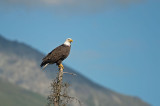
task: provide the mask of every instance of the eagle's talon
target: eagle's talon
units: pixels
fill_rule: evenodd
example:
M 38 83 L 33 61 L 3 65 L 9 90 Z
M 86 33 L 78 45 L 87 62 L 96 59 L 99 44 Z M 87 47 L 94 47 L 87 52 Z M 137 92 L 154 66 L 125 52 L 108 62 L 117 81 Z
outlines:
M 58 67 L 59 67 L 60 70 L 61 68 L 64 69 L 63 65 L 61 63 Z

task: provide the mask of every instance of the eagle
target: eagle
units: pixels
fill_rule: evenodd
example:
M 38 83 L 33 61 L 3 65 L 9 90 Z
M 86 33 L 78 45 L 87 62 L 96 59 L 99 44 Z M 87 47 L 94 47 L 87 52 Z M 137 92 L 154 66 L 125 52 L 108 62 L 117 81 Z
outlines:
M 46 55 L 48 56 L 45 56 L 42 60 L 42 61 L 41 65 L 40 65 L 43 69 L 47 67 L 47 65 L 51 64 L 55 64 L 56 62 L 56 66 L 57 64 L 59 68 L 63 68 L 64 70 L 63 64 L 62 66 L 62 61 L 67 58 L 70 52 L 71 46 L 71 42 L 72 42 L 74 41 L 70 38 L 66 39 L 64 43 L 61 45 L 52 50 L 51 52 Z

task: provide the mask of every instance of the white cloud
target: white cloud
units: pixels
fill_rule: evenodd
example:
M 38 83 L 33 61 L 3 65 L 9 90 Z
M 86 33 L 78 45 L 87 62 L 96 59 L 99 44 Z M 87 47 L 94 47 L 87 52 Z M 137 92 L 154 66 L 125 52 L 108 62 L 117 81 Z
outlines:
M 69 11 L 67 10 L 72 11 L 94 11 L 108 7 L 111 7 L 113 5 L 117 5 L 117 4 L 119 5 L 132 3 L 141 1 L 143 0 L 0 0 L 0 4 L 3 6 L 8 7 L 17 7 L 17 6 L 33 8 L 38 7 L 42 7 L 40 6 L 52 9 L 56 9 L 64 11 L 64 10 Z

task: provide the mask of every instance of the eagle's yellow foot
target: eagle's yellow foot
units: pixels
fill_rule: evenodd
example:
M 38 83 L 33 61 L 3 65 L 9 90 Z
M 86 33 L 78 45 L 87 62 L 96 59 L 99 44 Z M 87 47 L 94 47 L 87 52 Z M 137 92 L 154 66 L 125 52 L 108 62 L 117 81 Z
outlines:
M 59 67 L 60 70 L 61 68 L 64 69 L 63 65 L 61 63 L 58 67 Z

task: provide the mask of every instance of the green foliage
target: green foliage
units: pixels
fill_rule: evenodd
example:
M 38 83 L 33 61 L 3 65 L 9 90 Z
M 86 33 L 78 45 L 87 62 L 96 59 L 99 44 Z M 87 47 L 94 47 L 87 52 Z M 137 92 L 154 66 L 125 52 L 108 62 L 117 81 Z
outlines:
M 45 106 L 46 102 L 46 99 L 40 95 L 29 91 L 23 89 L 15 85 L 11 84 L 6 81 L 0 79 L 0 106 Z

